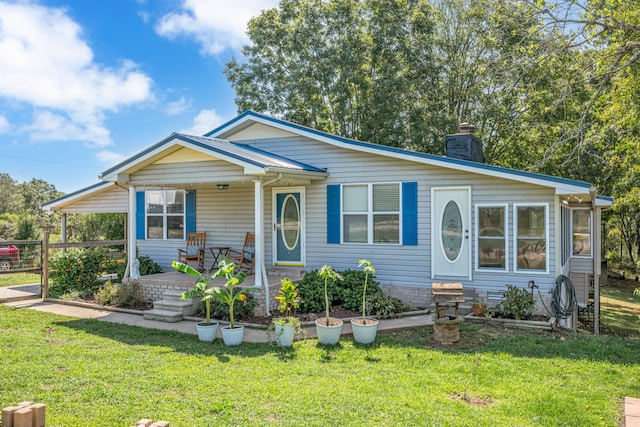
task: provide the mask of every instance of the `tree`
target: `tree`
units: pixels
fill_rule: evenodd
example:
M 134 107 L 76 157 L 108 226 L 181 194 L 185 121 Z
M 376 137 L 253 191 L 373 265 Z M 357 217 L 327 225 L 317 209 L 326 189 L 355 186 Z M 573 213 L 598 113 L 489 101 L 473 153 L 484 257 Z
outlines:
M 18 213 L 21 208 L 21 204 L 20 195 L 17 188 L 17 182 L 10 177 L 7 173 L 0 173 L 0 214 L 13 213 Z
M 562 56 L 548 55 L 550 45 L 560 43 L 549 34 L 539 31 L 542 24 L 532 8 L 514 0 L 499 2 L 487 0 L 434 0 L 430 3 L 418 0 L 283 0 L 278 9 L 268 10 L 250 22 L 248 31 L 251 43 L 242 50 L 247 62 L 230 61 L 226 68 L 227 77 L 236 89 L 238 108 L 272 113 L 285 119 L 350 138 L 444 155 L 444 135 L 456 132 L 458 122 L 469 121 L 479 126 L 478 134 L 485 142 L 485 156 L 491 163 L 530 169 L 549 152 L 545 148 L 563 130 L 563 126 L 549 126 L 549 120 L 568 122 L 580 109 L 575 106 L 588 97 L 581 93 L 584 82 L 569 65 L 575 57 L 569 52 Z M 578 83 L 567 86 L 574 91 L 559 90 L 555 80 L 560 78 Z M 561 101 L 554 99 L 559 93 L 564 95 Z
M 249 109 L 270 113 L 292 121 L 346 137 L 400 147 L 430 147 L 433 143 L 433 128 L 437 122 L 437 105 L 429 104 L 437 75 L 432 58 L 432 27 L 430 6 L 423 0 L 331 0 L 282 0 L 279 9 L 269 9 L 249 23 L 248 33 L 252 42 L 242 50 L 247 62 L 241 63 L 234 59 L 226 67 L 227 77 L 236 89 L 239 110 Z

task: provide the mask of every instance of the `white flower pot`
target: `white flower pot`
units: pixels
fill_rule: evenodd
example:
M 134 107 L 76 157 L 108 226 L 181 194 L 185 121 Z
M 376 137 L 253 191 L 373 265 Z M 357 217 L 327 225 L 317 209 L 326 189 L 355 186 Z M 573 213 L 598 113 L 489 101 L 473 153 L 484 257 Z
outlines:
M 334 318 L 329 318 L 330 322 L 330 326 L 326 326 L 324 317 L 315 320 L 317 337 L 320 344 L 334 345 L 338 343 L 342 330 L 343 322 L 342 320 Z
M 295 334 L 295 326 L 291 324 L 279 324 L 275 323 L 275 329 L 276 345 L 284 347 L 288 347 L 292 346 L 294 340 Z
M 351 319 L 351 323 L 354 341 L 361 344 L 369 344 L 373 342 L 376 337 L 379 320 L 371 318 L 366 318 L 366 323 L 362 324 L 362 318 Z
M 215 340 L 217 334 L 219 323 L 217 322 L 211 322 L 208 324 L 205 322 L 196 323 L 196 330 L 198 337 L 200 341 L 211 342 Z
M 223 341 L 225 345 L 230 346 L 240 345 L 243 341 L 244 327 L 243 325 L 236 325 L 232 330 L 229 325 L 221 327 Z

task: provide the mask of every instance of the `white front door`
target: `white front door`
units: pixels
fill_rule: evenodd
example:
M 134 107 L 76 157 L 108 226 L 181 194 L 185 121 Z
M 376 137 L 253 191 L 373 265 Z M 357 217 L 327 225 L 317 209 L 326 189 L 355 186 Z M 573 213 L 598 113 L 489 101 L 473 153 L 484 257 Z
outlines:
M 470 187 L 447 187 L 445 188 L 432 188 L 432 228 L 432 278 L 443 277 L 462 277 L 471 279 L 471 214 Z
M 273 189 L 273 217 L 274 221 L 273 230 L 273 249 L 275 264 L 285 266 L 303 266 L 305 261 L 305 198 L 304 187 L 299 188 Z

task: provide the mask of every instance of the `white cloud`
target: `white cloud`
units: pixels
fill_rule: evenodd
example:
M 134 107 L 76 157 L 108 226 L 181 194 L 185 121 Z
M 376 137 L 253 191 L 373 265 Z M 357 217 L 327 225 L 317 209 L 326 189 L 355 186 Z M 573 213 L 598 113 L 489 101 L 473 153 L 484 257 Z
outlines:
M 199 114 L 194 118 L 192 127 L 179 132 L 192 135 L 202 135 L 212 130 L 226 121 L 219 115 L 217 113 L 214 108 L 210 110 L 201 110 Z
M 96 157 L 100 162 L 108 164 L 115 164 L 119 163 L 127 158 L 127 156 L 123 154 L 107 150 L 103 150 L 97 153 L 96 152 Z
M 8 121 L 7 118 L 1 115 L 0 116 L 0 133 L 2 133 L 8 130 L 10 126 Z
M 166 114 L 172 116 L 180 114 L 186 111 L 191 105 L 191 101 L 182 97 L 175 101 L 167 103 L 165 110 Z
M 159 34 L 168 38 L 174 38 L 180 36 L 190 37 L 196 40 L 201 46 L 201 50 L 203 54 L 215 55 L 227 49 L 238 50 L 244 44 L 248 42 L 246 32 L 248 21 L 253 17 L 258 16 L 263 10 L 278 6 L 278 0 L 183 0 L 180 11 L 167 14 L 160 19 L 156 26 L 156 30 Z
M 138 69 L 132 61 L 124 61 L 115 67 L 108 67 L 94 62 L 92 50 L 83 38 L 82 28 L 67 15 L 64 9 L 45 7 L 27 2 L 13 3 L 0 0 L 0 83 L 0 96 L 20 101 L 35 106 L 37 111 L 32 124 L 21 127 L 29 131 L 33 140 L 82 140 L 101 146 L 110 143 L 109 133 L 104 124 L 104 111 L 117 111 L 120 107 L 152 100 L 152 80 Z

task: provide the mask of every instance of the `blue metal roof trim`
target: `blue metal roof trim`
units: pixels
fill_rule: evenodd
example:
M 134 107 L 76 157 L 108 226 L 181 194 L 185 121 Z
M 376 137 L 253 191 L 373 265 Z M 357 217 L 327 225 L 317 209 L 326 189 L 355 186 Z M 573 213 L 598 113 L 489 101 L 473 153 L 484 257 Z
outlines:
M 365 142 L 342 137 L 297 124 L 258 113 L 250 110 L 245 110 L 242 114 L 213 130 L 206 135 L 210 135 L 238 121 L 247 116 L 252 116 L 278 124 L 283 125 L 299 130 L 347 144 L 369 148 L 392 153 L 401 154 L 447 163 L 492 171 L 558 183 L 586 188 L 590 188 L 591 184 L 586 182 L 532 172 L 525 171 L 469 161 L 456 159 L 403 149 Z
M 210 135 L 214 134 L 226 127 L 227 127 L 249 115 L 253 115 L 259 117 L 267 118 L 269 116 L 264 116 L 251 110 L 245 110 L 244 112 L 227 122 L 204 134 L 203 137 L 210 137 Z M 287 123 L 286 121 L 282 123 Z
M 170 135 L 157 143 L 138 153 L 129 158 L 106 170 L 99 175 L 103 176 L 111 173 L 151 152 L 165 144 L 172 139 L 178 134 L 174 132 Z
M 602 195 L 598 195 L 597 194 L 596 199 L 600 199 L 610 203 L 612 203 L 614 202 L 614 198 L 610 196 Z
M 81 189 L 68 194 L 66 194 L 58 198 L 46 202 L 41 205 L 43 207 L 59 202 L 85 192 L 96 189 L 102 186 L 113 185 L 109 182 L 102 181 Z
M 253 151 L 261 154 L 281 161 L 287 163 L 289 163 L 307 172 L 317 172 L 324 173 L 327 171 L 326 168 L 320 168 L 303 163 L 278 155 L 250 146 L 242 144 L 236 143 L 231 143 L 246 150 Z M 277 165 L 271 165 L 274 166 L 279 166 Z
M 193 138 L 205 138 L 203 137 L 195 137 L 187 135 L 181 134 L 176 134 L 176 137 L 186 142 L 192 143 L 213 152 L 237 159 L 251 164 L 256 166 L 263 167 L 269 166 L 268 165 L 257 160 L 249 158 L 238 153 L 233 153 L 228 151 L 221 148 L 216 147 L 205 141 L 201 141 Z M 227 141 L 213 138 L 208 138 L 211 142 L 215 142 L 227 144 L 232 147 L 236 146 Z

